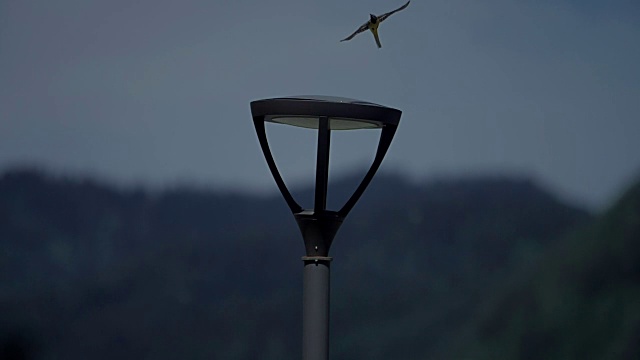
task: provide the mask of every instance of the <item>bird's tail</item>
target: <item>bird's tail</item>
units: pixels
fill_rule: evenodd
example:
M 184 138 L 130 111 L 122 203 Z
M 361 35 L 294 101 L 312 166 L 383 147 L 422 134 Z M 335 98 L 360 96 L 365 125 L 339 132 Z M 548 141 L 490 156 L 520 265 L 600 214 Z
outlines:
M 378 48 L 380 48 L 382 47 L 378 34 L 377 29 L 372 29 L 373 34 Z

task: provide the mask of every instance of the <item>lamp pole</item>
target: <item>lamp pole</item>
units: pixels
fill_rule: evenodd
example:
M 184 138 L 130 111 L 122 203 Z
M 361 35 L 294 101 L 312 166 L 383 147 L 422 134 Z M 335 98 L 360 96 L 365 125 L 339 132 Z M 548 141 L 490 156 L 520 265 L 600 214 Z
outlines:
M 304 265 L 303 272 L 303 311 L 302 342 L 303 360 L 327 360 L 329 356 L 330 265 L 332 258 L 328 255 L 331 244 L 339 228 L 350 211 L 361 196 L 377 171 L 392 141 L 401 116 L 401 111 L 376 104 L 352 99 L 318 96 L 296 96 L 292 97 L 260 100 L 251 102 L 251 110 L 258 139 L 267 163 L 277 185 L 294 216 L 300 229 L 304 242 L 306 255 L 302 257 Z M 265 122 L 278 123 L 316 129 L 318 130 L 314 208 L 309 210 L 303 209 L 291 195 L 280 175 L 268 145 L 265 128 Z M 373 163 L 358 187 L 339 212 L 326 209 L 331 130 L 381 129 L 381 135 Z

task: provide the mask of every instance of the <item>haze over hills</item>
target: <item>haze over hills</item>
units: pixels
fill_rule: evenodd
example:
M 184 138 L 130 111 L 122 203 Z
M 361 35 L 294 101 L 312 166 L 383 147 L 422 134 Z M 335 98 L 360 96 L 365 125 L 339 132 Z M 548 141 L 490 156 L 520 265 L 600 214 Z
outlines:
M 25 351 L 33 358 L 64 359 L 158 358 L 297 359 L 300 353 L 302 242 L 293 218 L 280 196 L 260 197 L 180 187 L 153 194 L 140 189 L 118 189 L 90 179 L 53 177 L 37 171 L 15 170 L 0 176 L 0 343 L 5 353 Z M 538 274 L 537 263 L 583 247 L 585 235 L 598 239 L 615 229 L 631 237 L 620 243 L 615 256 L 622 255 L 636 234 L 623 229 L 634 224 L 634 213 L 615 209 L 600 219 L 579 208 L 565 204 L 526 178 L 484 177 L 447 179 L 414 185 L 397 176 L 378 176 L 345 222 L 332 246 L 332 357 L 337 358 L 424 358 L 450 354 L 451 349 L 483 349 L 485 339 L 476 335 L 492 317 L 506 317 L 486 334 L 506 343 L 517 342 L 503 335 L 521 303 L 502 309 L 500 299 L 514 291 L 534 291 L 514 273 Z M 359 178 L 345 178 L 330 185 L 337 203 L 351 192 Z M 600 264 L 609 270 L 611 259 L 601 263 L 598 252 L 591 252 L 579 265 Z M 561 257 L 547 271 L 550 277 L 563 270 Z M 625 286 L 638 286 L 637 278 L 625 275 Z M 310 197 L 309 188 L 293 191 L 303 199 Z M 517 352 L 503 352 L 514 358 L 529 358 Z M 638 199 L 627 195 L 623 201 L 638 205 Z M 564 344 L 571 344 L 572 338 L 557 336 Z M 594 273 L 580 272 L 575 277 L 593 277 Z M 607 275 L 615 279 L 621 273 L 613 271 Z M 618 218 L 632 219 L 617 224 Z

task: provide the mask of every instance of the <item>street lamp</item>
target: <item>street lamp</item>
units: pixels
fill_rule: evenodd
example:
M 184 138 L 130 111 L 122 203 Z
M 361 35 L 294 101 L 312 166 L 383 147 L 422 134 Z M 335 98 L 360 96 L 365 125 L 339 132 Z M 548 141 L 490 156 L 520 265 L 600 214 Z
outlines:
M 401 111 L 376 104 L 347 98 L 319 96 L 294 96 L 288 97 L 257 100 L 250 103 L 254 124 L 261 148 L 269 168 L 279 189 L 292 212 L 301 231 L 307 255 L 301 258 L 304 262 L 303 277 L 303 360 L 328 360 L 329 338 L 329 266 L 332 258 L 327 255 L 332 242 L 343 221 L 364 192 L 378 169 L 392 141 L 401 117 Z M 318 130 L 316 169 L 315 198 L 313 209 L 303 209 L 295 200 L 287 188 L 276 166 L 268 144 L 265 129 L 265 122 L 284 124 Z M 382 129 L 374 161 L 363 179 L 353 194 L 340 210 L 333 211 L 326 208 L 331 130 L 354 130 L 357 129 Z

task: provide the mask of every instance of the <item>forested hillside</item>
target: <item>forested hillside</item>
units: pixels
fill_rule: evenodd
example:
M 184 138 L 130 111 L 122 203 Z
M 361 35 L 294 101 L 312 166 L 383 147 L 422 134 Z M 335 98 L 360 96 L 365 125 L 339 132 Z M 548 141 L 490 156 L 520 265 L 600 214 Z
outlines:
M 627 192 L 614 207 L 591 224 L 575 231 L 550 248 L 531 267 L 523 268 L 505 283 L 495 287 L 493 296 L 485 296 L 483 303 L 473 315 L 466 337 L 458 349 L 462 349 L 458 358 L 496 359 L 640 359 L 640 182 Z
M 300 355 L 302 242 L 294 220 L 280 196 L 261 197 L 182 187 L 152 193 L 141 189 L 123 189 L 89 179 L 53 177 L 36 171 L 11 171 L 0 176 L 0 343 L 5 355 L 24 353 L 34 359 L 188 358 L 193 359 L 297 359 Z M 637 251 L 638 197 L 629 192 L 617 207 L 601 218 L 561 202 L 527 178 L 481 177 L 450 179 L 413 184 L 397 176 L 379 175 L 345 222 L 333 244 L 331 354 L 335 359 L 379 359 L 451 358 L 453 350 L 496 358 L 494 350 L 512 359 L 529 358 L 528 347 L 549 341 L 568 347 L 583 339 L 567 335 L 590 308 L 582 303 L 583 316 L 570 311 L 573 307 L 536 308 L 535 321 L 557 320 L 553 330 L 528 345 L 522 313 L 531 313 L 531 293 L 552 303 L 570 283 L 583 283 L 579 300 L 598 302 L 601 307 L 624 305 L 633 308 L 625 286 L 637 283 Z M 619 316 L 603 321 L 602 332 L 620 334 L 602 338 L 602 347 L 623 349 L 601 353 L 620 355 L 635 351 L 612 343 L 613 336 L 619 344 L 639 330 L 633 322 Z M 355 187 L 356 178 L 345 178 L 329 185 L 338 202 Z M 311 197 L 308 188 L 294 191 L 302 199 Z M 604 252 L 600 238 L 612 239 Z M 548 310 L 567 317 L 564 323 Z

